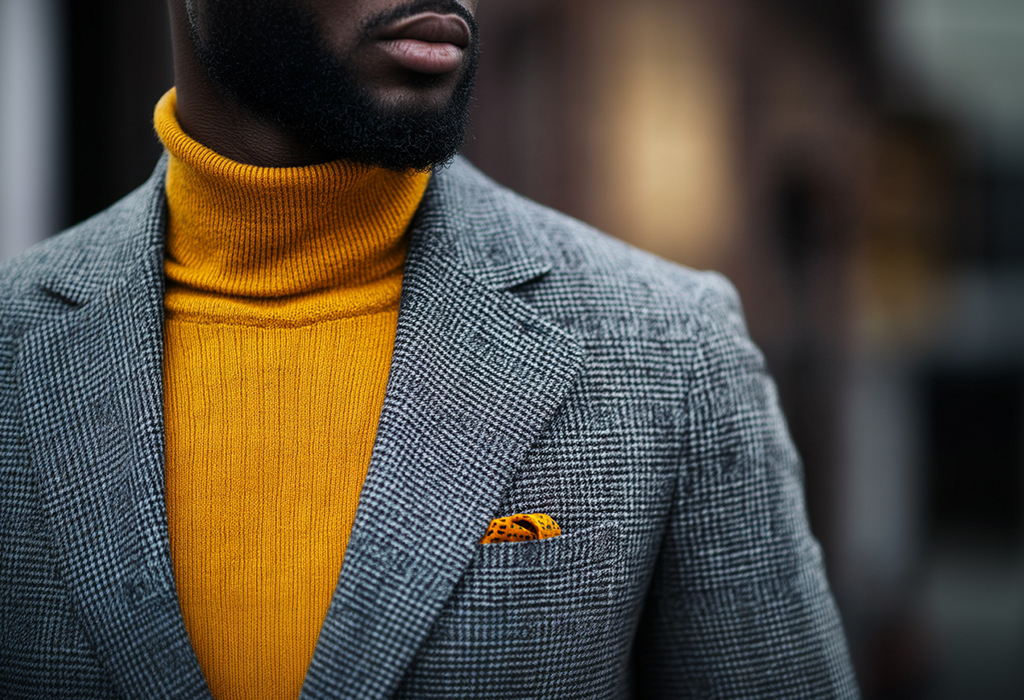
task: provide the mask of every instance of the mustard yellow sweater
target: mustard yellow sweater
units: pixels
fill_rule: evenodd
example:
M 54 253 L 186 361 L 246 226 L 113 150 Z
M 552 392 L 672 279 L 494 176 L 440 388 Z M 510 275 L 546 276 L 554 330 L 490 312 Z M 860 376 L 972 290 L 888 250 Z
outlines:
M 159 102 L 154 119 L 158 133 L 169 153 L 164 384 L 166 435 L 166 492 L 174 573 L 187 630 L 215 699 L 297 699 L 339 574 L 371 452 L 384 395 L 396 327 L 407 227 L 425 191 L 429 174 L 399 173 L 342 162 L 299 168 L 260 168 L 231 162 L 189 138 L 178 125 L 174 90 Z

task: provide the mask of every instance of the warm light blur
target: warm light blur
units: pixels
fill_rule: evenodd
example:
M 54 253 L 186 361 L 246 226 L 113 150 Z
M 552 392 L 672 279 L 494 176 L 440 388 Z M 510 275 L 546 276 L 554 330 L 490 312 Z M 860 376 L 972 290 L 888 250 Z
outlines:
M 735 123 L 728 82 L 706 31 L 698 7 L 644 0 L 614 6 L 600 16 L 607 42 L 603 65 L 595 67 L 608 83 L 593 106 L 593 146 L 596 158 L 591 184 L 600 195 L 592 219 L 599 226 L 640 247 L 677 260 L 704 267 L 720 264 L 735 232 L 738 185 L 735 176 Z

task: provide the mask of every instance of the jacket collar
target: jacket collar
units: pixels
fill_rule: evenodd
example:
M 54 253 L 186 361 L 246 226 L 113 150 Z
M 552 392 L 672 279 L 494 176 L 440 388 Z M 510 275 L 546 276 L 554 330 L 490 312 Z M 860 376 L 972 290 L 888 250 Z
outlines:
M 451 166 L 436 173 L 426 194 L 420 217 L 413 230 L 413 240 L 420 243 L 420 250 L 410 251 L 410 256 L 446 253 L 457 265 L 486 286 L 499 290 L 513 287 L 542 275 L 551 269 L 552 262 L 547 243 L 515 195 L 486 178 L 460 157 Z
M 553 266 L 548 244 L 514 194 L 494 184 L 459 156 L 450 166 L 438 169 L 432 177 L 413 226 L 413 238 L 426 233 L 438 246 L 422 247 L 422 253 L 442 254 L 483 284 L 495 289 L 507 289 L 545 274 Z M 162 272 L 164 246 L 166 197 L 164 189 L 168 162 L 166 155 L 161 158 L 149 180 L 125 200 L 84 225 L 98 232 L 82 246 L 70 248 L 67 255 L 54 260 L 47 275 L 40 280 L 41 286 L 75 306 L 81 306 L 114 284 L 125 282 L 129 273 L 158 266 Z
M 461 575 L 528 449 L 557 411 L 582 367 L 582 350 L 575 340 L 507 290 L 549 271 L 552 261 L 525 214 L 509 195 L 461 161 L 433 178 L 411 234 L 390 377 L 374 449 L 339 581 L 303 689 L 303 698 L 349 697 L 384 698 L 392 695 Z M 61 573 L 98 656 L 125 697 L 210 697 L 188 639 L 175 592 L 165 508 L 162 391 L 164 161 L 151 180 L 126 204 L 92 225 L 99 234 L 78 248 L 73 261 L 59 263 L 42 285 L 75 308 L 25 338 L 18 358 L 25 424 L 38 474 L 41 497 L 53 531 Z M 440 513 L 459 519 L 457 533 L 421 527 Z

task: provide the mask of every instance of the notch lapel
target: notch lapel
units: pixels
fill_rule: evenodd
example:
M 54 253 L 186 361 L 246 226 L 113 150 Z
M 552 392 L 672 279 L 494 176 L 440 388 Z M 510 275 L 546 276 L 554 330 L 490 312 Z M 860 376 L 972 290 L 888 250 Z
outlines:
M 53 534 L 59 575 L 67 586 L 71 604 L 79 612 L 86 635 L 121 695 L 131 698 L 211 698 L 190 645 L 178 605 L 171 564 L 164 498 L 162 385 L 163 241 L 163 167 L 158 167 L 146 190 L 136 198 L 125 229 L 109 231 L 103 259 L 82 260 L 78 272 L 45 285 L 52 295 L 72 306 L 54 321 L 26 336 L 20 348 L 17 367 L 25 427 L 44 509 Z
M 432 186 L 410 244 L 391 371 L 374 450 L 338 584 L 302 692 L 302 698 L 390 698 L 462 574 L 526 452 L 557 411 L 582 368 L 582 349 L 572 336 L 541 317 L 511 293 L 495 287 L 510 286 L 542 273 L 549 266 L 536 249 L 509 255 L 508 246 L 491 245 L 475 260 L 462 248 L 470 235 L 479 240 L 486 227 L 465 231 L 466 211 L 457 199 L 460 189 L 444 183 Z M 495 234 L 523 247 L 518 222 L 503 220 Z

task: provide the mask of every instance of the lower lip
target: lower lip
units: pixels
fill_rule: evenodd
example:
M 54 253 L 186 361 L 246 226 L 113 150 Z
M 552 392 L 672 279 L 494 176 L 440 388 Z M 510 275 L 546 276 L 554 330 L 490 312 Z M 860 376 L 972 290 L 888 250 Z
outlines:
M 436 43 L 410 39 L 381 40 L 380 46 L 397 63 L 404 68 L 416 72 L 427 74 L 445 74 L 456 70 L 461 66 L 463 59 L 463 49 L 453 44 L 447 43 Z

